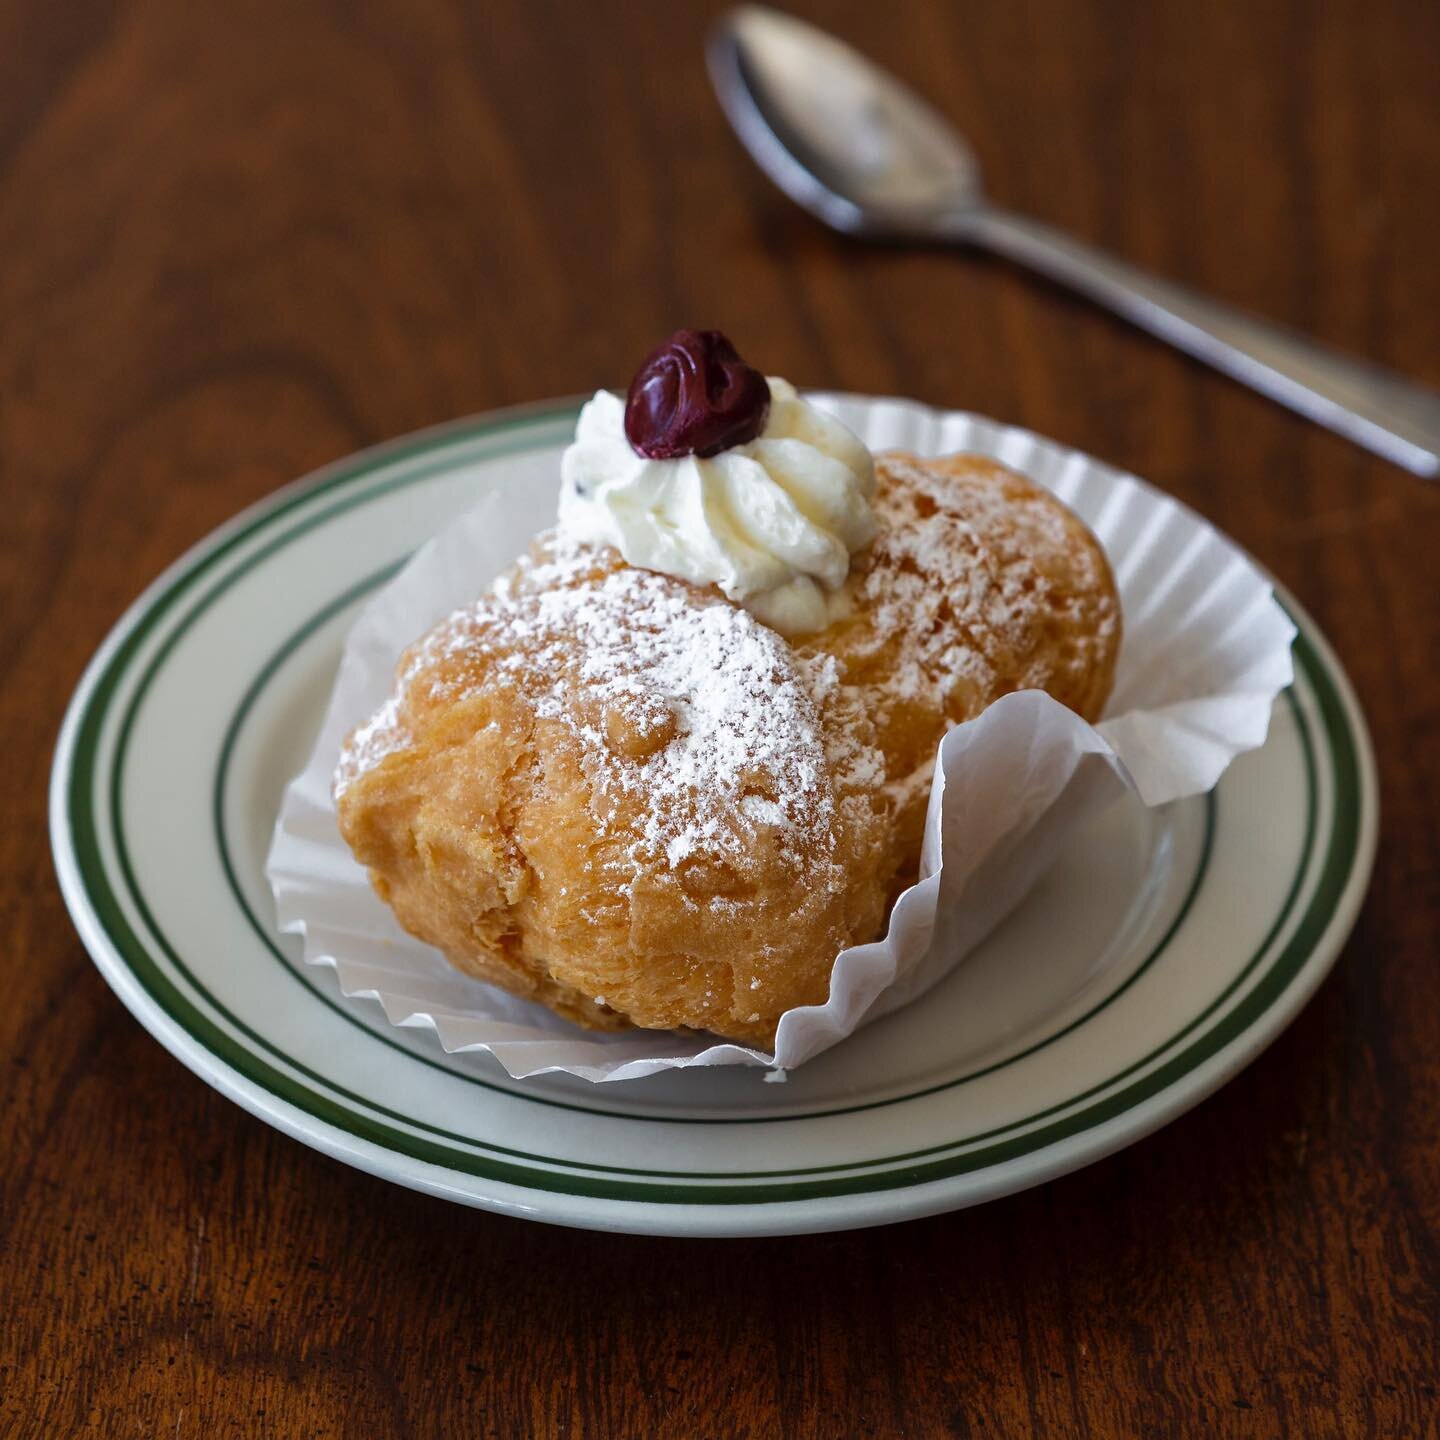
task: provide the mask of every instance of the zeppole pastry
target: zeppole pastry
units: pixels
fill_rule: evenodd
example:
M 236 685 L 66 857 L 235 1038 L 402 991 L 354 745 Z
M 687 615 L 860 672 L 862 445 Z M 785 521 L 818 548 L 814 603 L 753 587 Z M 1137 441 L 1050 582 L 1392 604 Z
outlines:
M 753 371 L 716 332 L 680 332 L 646 360 L 624 399 L 601 391 L 585 408 L 563 463 L 558 525 L 472 605 L 449 616 L 402 657 L 390 700 L 346 741 L 334 781 L 341 832 L 402 925 L 468 973 L 535 1001 L 588 1028 L 691 1028 L 768 1046 L 786 1009 L 824 1001 L 837 953 L 880 934 L 895 893 L 915 879 L 937 744 L 945 732 L 1013 690 L 1040 687 L 1087 719 L 1097 719 L 1109 693 L 1121 633 L 1118 599 L 1105 555 L 1083 523 L 1047 491 L 986 458 L 871 455 L 855 437 L 780 381 Z

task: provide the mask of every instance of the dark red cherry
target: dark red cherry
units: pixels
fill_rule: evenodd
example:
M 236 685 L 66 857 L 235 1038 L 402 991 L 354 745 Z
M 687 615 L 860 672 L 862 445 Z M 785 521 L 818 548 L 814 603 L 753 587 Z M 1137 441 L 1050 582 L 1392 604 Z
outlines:
M 629 444 L 639 455 L 651 459 L 672 459 L 694 454 L 704 458 L 756 438 L 764 428 L 770 405 L 770 390 L 763 374 L 746 363 L 721 331 L 681 329 L 649 354 L 633 378 L 627 393 L 624 427 Z

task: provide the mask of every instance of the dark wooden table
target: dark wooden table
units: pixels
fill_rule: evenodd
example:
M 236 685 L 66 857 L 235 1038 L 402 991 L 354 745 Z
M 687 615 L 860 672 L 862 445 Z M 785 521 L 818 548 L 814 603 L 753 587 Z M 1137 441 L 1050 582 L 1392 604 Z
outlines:
M 698 54 L 704 6 L 511 0 L 0 1 L 0 746 L 0 913 L 5 921 L 0 1020 L 0 1432 L 18 1435 L 521 1435 L 1436 1434 L 1440 1292 L 1440 494 L 1005 266 L 972 257 L 859 249 L 822 233 L 753 174 L 712 104 Z M 801 1240 L 688 1243 L 575 1234 L 469 1212 L 368 1178 L 280 1136 L 195 1080 L 129 1017 L 93 969 L 61 906 L 45 841 L 44 782 L 60 713 L 86 659 L 123 607 L 161 567 L 234 510 L 311 467 L 386 436 L 486 407 L 620 383 L 653 339 L 680 323 L 721 325 L 768 368 L 812 385 L 901 393 L 1019 421 L 1145 475 L 1217 520 L 1293 588 L 1331 636 L 1363 697 L 1379 753 L 1384 822 L 1372 894 L 1333 976 L 1283 1039 L 1224 1091 L 1164 1132 L 1080 1174 L 985 1208 L 890 1229 Z M 1440 7 L 1427 0 L 1164 4 L 1046 0 L 960 5 L 900 0 L 828 6 L 827 22 L 919 83 L 972 137 L 998 197 L 1137 261 L 1440 386 Z

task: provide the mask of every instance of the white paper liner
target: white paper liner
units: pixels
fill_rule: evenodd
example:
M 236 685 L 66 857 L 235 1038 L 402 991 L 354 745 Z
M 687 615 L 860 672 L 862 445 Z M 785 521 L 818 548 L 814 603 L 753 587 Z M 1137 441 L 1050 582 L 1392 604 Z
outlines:
M 948 973 L 1025 895 L 1075 828 L 1131 788 L 1151 807 L 1210 789 L 1234 757 L 1264 742 L 1274 697 L 1292 681 L 1291 626 L 1263 575 L 1235 546 L 1193 512 L 1142 482 L 1025 431 L 962 413 L 941 413 L 904 401 L 811 395 L 877 451 L 899 447 L 925 456 L 971 451 L 993 456 L 1051 489 L 1089 523 L 1108 553 L 1120 587 L 1125 629 L 1112 701 L 1100 726 L 1091 726 L 1040 691 L 1015 692 L 946 735 L 939 748 L 919 882 L 898 898 L 884 939 L 846 949 L 836 959 L 827 1003 L 785 1013 L 773 1052 L 674 1031 L 586 1032 L 535 1005 L 460 974 L 435 950 L 403 932 L 338 834 L 329 788 L 342 738 L 385 701 L 400 652 L 441 618 L 468 603 L 520 553 L 546 517 L 529 487 L 498 488 L 429 542 L 364 609 L 347 639 L 335 687 L 310 761 L 285 794 L 267 866 L 281 929 L 303 936 L 306 961 L 335 968 L 344 995 L 377 999 L 394 1025 L 433 1027 L 445 1051 L 488 1049 L 514 1078 L 559 1070 L 592 1081 L 631 1079 L 672 1068 L 728 1063 L 793 1068 L 841 1040 L 865 1022 L 915 999 Z

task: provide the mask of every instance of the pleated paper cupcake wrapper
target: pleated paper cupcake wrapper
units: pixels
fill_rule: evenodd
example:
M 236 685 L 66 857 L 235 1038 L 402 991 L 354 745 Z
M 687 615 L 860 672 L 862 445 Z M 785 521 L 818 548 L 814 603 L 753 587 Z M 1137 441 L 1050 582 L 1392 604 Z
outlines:
M 919 881 L 896 900 L 884 938 L 844 950 L 835 960 L 828 1001 L 784 1014 L 773 1053 L 696 1034 L 648 1031 L 586 1032 L 536 1005 L 465 976 L 400 928 L 339 835 L 329 786 L 343 737 L 384 703 L 402 650 L 441 618 L 475 598 L 553 517 L 555 494 L 502 485 L 431 540 L 363 610 L 346 640 L 337 679 L 311 759 L 284 797 L 267 866 L 282 930 L 302 935 L 307 962 L 334 967 L 345 996 L 378 1001 L 394 1025 L 432 1027 L 445 1051 L 488 1050 L 516 1079 L 558 1070 L 592 1081 L 632 1079 L 670 1068 L 730 1064 L 791 1069 L 843 1040 L 864 1023 L 921 996 L 956 966 L 1021 901 L 1075 830 L 1129 790 L 1153 807 L 1211 789 L 1234 757 L 1264 742 L 1274 699 L 1292 680 L 1292 627 L 1265 578 L 1240 550 L 1192 511 L 1136 479 L 1019 429 L 962 413 L 941 413 L 905 401 L 811 395 L 876 451 L 906 449 L 925 456 L 967 451 L 993 456 L 1050 489 L 1088 521 L 1112 561 L 1121 594 L 1125 628 L 1114 691 L 1105 719 L 1093 727 L 1040 691 L 1015 692 L 948 733 L 939 746 Z

